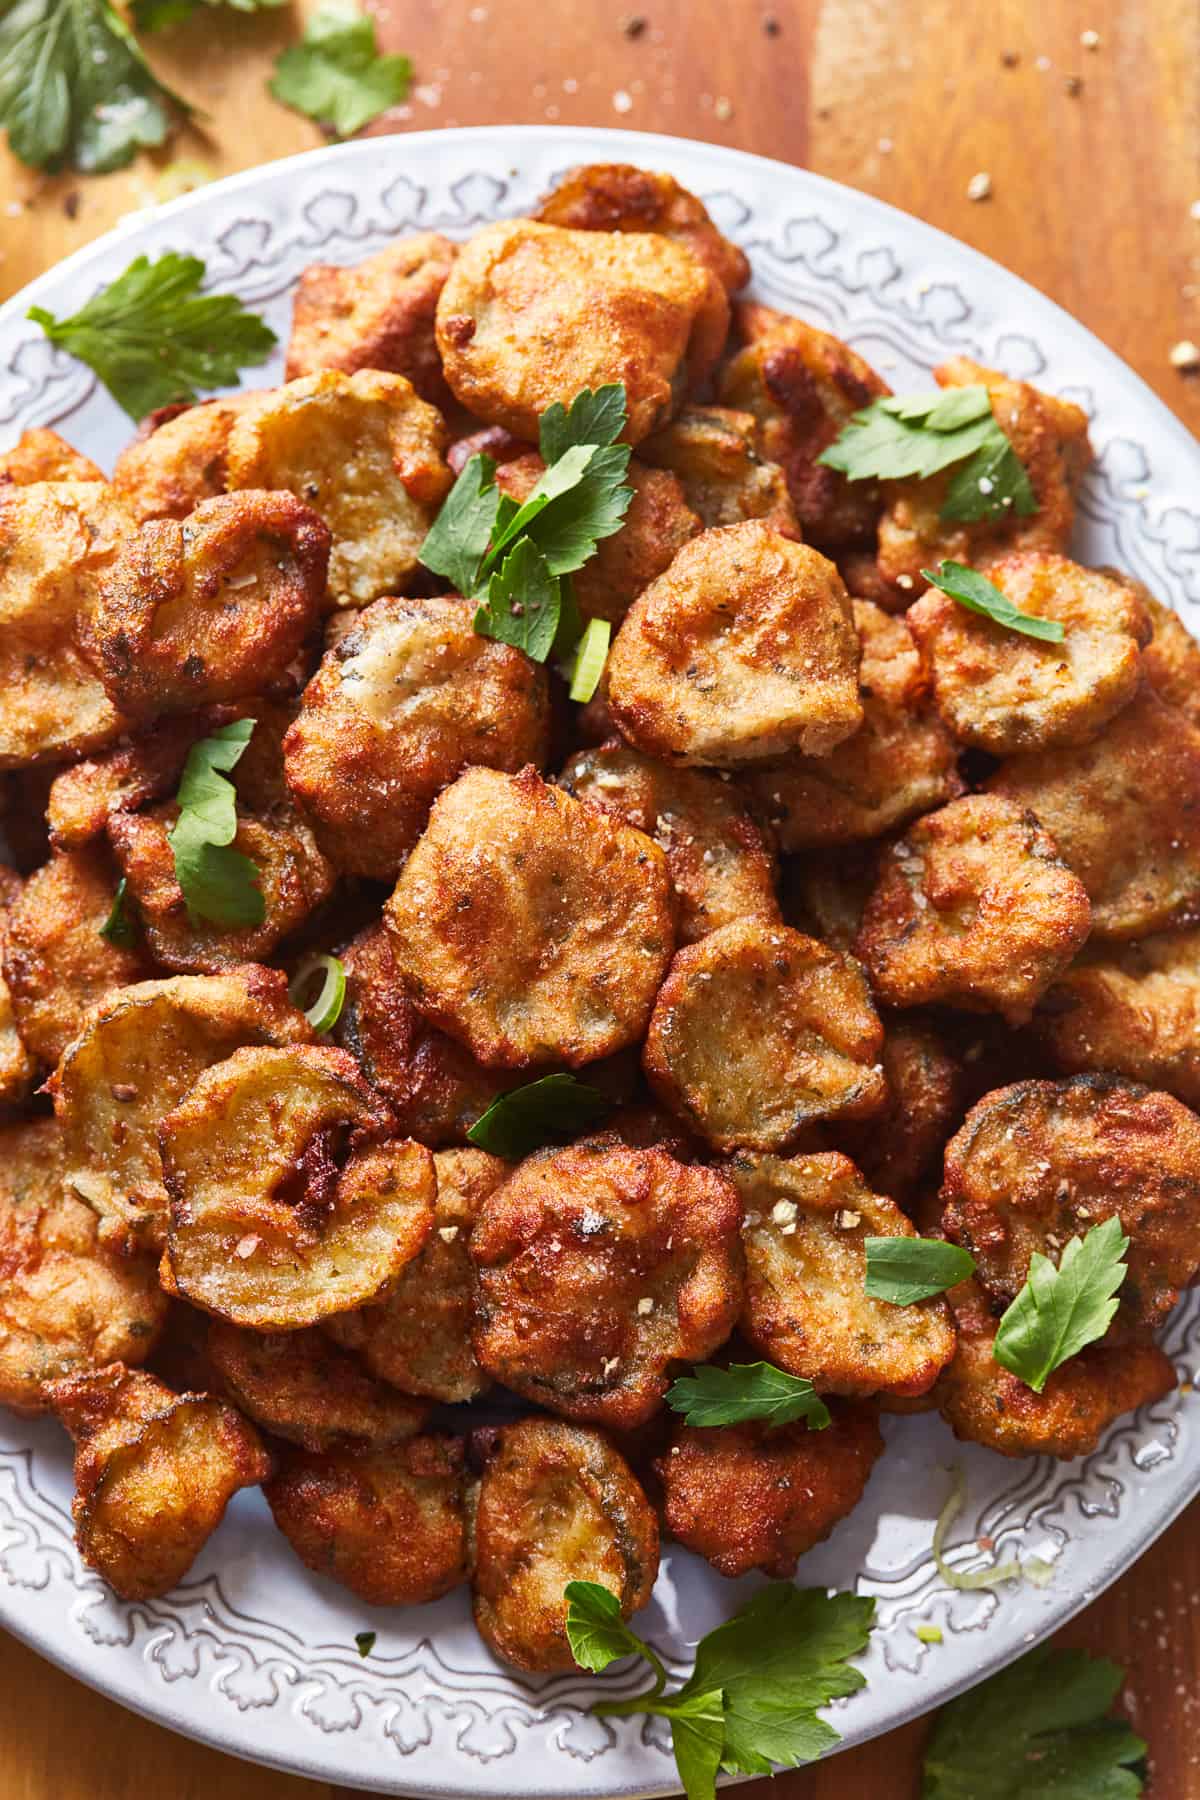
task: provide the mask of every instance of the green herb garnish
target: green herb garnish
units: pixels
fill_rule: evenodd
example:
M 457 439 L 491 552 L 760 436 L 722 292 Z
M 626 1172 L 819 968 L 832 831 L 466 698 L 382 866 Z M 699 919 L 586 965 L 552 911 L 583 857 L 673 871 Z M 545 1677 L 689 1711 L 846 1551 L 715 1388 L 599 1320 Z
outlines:
M 1002 1562 L 995 1562 L 982 1569 L 960 1571 L 949 1562 L 945 1554 L 945 1541 L 965 1502 L 966 1482 L 961 1466 L 951 1470 L 951 1488 L 934 1527 L 931 1551 L 938 1573 L 947 1586 L 960 1591 L 973 1591 L 992 1588 L 1003 1582 L 1026 1580 L 1039 1587 L 1047 1585 L 1053 1576 L 1053 1565 L 1038 1557 L 1030 1556 L 1022 1562 L 1015 1558 Z
M 344 966 L 338 958 L 330 954 L 315 954 L 306 958 L 299 966 L 289 985 L 289 996 L 296 1007 L 303 1012 L 317 1034 L 325 1034 L 332 1030 L 341 1014 L 346 994 L 346 979 Z M 323 975 L 322 984 L 316 997 L 306 1009 L 302 1004 L 306 992 L 311 991 L 312 978 L 319 972 Z
M 1065 634 L 1062 622 L 1025 613 L 983 575 L 965 565 L 952 561 L 943 561 L 936 572 L 926 569 L 920 571 L 928 582 L 973 612 L 986 616 L 999 625 L 1033 638 L 1052 643 L 1062 642 Z
M 1118 1292 L 1128 1272 L 1124 1259 L 1130 1243 L 1115 1215 L 1089 1231 L 1084 1238 L 1072 1237 L 1064 1247 L 1057 1267 L 1039 1251 L 1032 1254 L 1027 1282 L 1002 1316 L 993 1345 L 994 1359 L 1040 1394 L 1050 1374 L 1085 1347 L 1105 1335 L 1119 1307 Z
M 128 908 L 127 878 L 123 877 L 118 882 L 111 908 L 105 921 L 99 928 L 99 935 L 118 948 L 131 949 L 136 945 L 136 929 Z
M 178 794 L 179 818 L 167 837 L 174 856 L 175 871 L 192 923 L 203 920 L 232 927 L 260 925 L 265 917 L 265 899 L 256 881 L 259 871 L 251 859 L 231 848 L 237 830 L 236 791 L 224 772 L 236 767 L 252 735 L 256 721 L 248 718 L 229 724 L 194 745 L 187 756 Z
M 724 1368 L 709 1364 L 695 1368 L 692 1375 L 677 1379 L 666 1394 L 667 1405 L 684 1416 L 688 1426 L 713 1427 L 763 1419 L 773 1428 L 803 1418 L 814 1431 L 826 1428 L 830 1422 L 829 1410 L 808 1379 L 797 1377 L 762 1361 L 748 1365 L 734 1365 Z
M 132 0 L 131 12 L 134 23 L 138 30 L 153 32 L 181 22 L 191 17 L 202 3 L 211 6 L 224 6 L 233 11 L 248 14 L 283 6 L 288 0 Z
M 277 59 L 269 88 L 276 99 L 329 127 L 340 137 L 348 137 L 389 108 L 405 101 L 413 72 L 408 56 L 382 54 L 378 49 L 374 19 L 350 0 L 325 0 L 308 20 L 302 41 L 285 49 Z
M 574 702 L 585 704 L 593 698 L 602 676 L 610 645 L 612 628 L 609 621 L 597 618 L 588 621 L 576 647 L 570 671 L 569 698 Z
M 354 1640 L 360 1657 L 365 1658 L 371 1654 L 377 1639 L 377 1634 L 373 1631 L 364 1631 L 356 1634 Z
M 568 1074 L 558 1072 L 499 1096 L 467 1132 L 468 1141 L 498 1156 L 516 1161 L 553 1140 L 571 1138 L 600 1120 L 612 1107 L 606 1096 Z
M 941 1240 L 892 1236 L 888 1237 L 869 1237 L 865 1240 L 866 1262 L 865 1291 L 867 1295 L 897 1306 L 909 1306 L 939 1294 L 970 1276 L 975 1268 L 974 1259 L 966 1250 Z

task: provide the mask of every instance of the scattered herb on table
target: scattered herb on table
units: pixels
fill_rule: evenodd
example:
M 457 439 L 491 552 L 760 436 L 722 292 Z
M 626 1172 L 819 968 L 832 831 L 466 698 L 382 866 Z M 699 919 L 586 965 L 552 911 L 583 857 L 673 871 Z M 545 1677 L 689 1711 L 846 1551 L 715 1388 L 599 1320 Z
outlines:
M 287 4 L 287 0 L 132 0 L 131 13 L 135 26 L 140 30 L 153 32 L 184 21 L 195 13 L 201 4 L 224 7 L 246 14 L 277 8 Z
M 276 99 L 331 128 L 339 137 L 348 137 L 383 112 L 405 100 L 411 80 L 411 62 L 406 56 L 379 52 L 374 19 L 350 0 L 325 0 L 308 20 L 302 41 L 285 49 L 277 58 L 269 89 Z

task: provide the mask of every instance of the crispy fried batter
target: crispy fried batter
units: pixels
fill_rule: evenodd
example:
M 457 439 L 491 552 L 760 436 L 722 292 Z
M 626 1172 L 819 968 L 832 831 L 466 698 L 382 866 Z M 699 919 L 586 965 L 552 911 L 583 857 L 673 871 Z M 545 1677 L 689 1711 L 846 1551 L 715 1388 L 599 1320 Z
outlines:
M 971 1010 L 998 1011 L 1013 1025 L 1027 1021 L 1038 999 L 1069 964 L 1089 934 L 1091 914 L 1087 894 L 1033 814 L 996 795 L 968 795 L 915 822 L 882 858 L 878 884 L 867 903 L 855 948 L 868 969 L 876 996 L 887 1005 L 904 1006 L 945 1003 Z
M 355 1453 L 346 1449 L 321 1455 L 289 1448 L 282 1451 L 277 1471 L 263 1488 L 276 1523 L 306 1568 L 339 1582 L 368 1604 L 385 1606 L 418 1605 L 436 1600 L 467 1579 L 467 1546 L 462 1441 L 451 1436 L 431 1435 Z
M 933 1022 L 914 1015 L 894 1015 L 886 1018 L 882 1062 L 888 1085 L 888 1101 L 879 1115 L 863 1123 L 847 1122 L 836 1129 L 837 1144 L 858 1165 L 870 1183 L 905 1207 L 935 1163 L 940 1167 L 940 1155 L 954 1123 L 962 1116 L 964 1080 L 949 1038 Z
M 159 1126 L 159 1143 L 170 1210 L 164 1271 L 172 1291 L 233 1324 L 286 1332 L 363 1304 L 384 1292 L 422 1247 L 432 1227 L 436 1182 L 431 1152 L 414 1142 L 394 1139 L 392 1115 L 345 1052 L 330 1047 L 243 1048 L 206 1070 Z
M 944 1232 L 975 1255 L 978 1275 L 999 1310 L 1012 1301 L 1027 1279 L 1031 1254 L 1036 1250 L 1056 1261 L 1068 1240 L 1117 1215 L 1130 1241 L 1127 1276 L 1121 1290 L 1120 1324 L 1157 1326 L 1200 1273 L 1200 1118 L 1172 1097 L 1108 1075 L 1089 1074 L 1062 1081 L 1025 1081 L 984 1096 L 945 1150 Z
M 1088 742 L 1133 696 L 1140 680 L 1141 648 L 1149 642 L 1152 628 L 1136 586 L 1102 570 L 1086 569 L 1050 551 L 1023 551 L 989 562 L 988 579 L 1025 614 L 1062 623 L 1066 636 L 1058 644 L 1031 638 L 971 611 L 940 590 L 930 588 L 907 614 L 907 622 L 931 671 L 936 705 L 946 725 L 960 741 L 1000 756 Z
M 653 837 L 662 847 L 679 906 L 678 940 L 686 945 L 739 917 L 753 916 L 777 923 L 780 917 L 775 888 L 776 862 L 763 834 L 753 820 L 738 787 L 707 771 L 673 768 L 642 755 L 614 737 L 597 749 L 580 751 L 568 761 L 558 782 L 572 796 Z
M 374 1445 L 390 1445 L 411 1437 L 425 1425 L 430 1409 L 427 1404 L 396 1393 L 373 1380 L 353 1357 L 345 1353 L 314 1327 L 275 1335 L 245 1329 L 220 1320 L 211 1320 L 205 1348 L 212 1365 L 229 1397 L 261 1427 L 314 1453 Z
M 349 376 L 330 370 L 286 384 L 236 420 L 227 451 L 229 489 L 288 489 L 323 519 L 332 536 L 328 575 L 329 601 L 333 607 L 360 606 L 402 587 L 414 574 L 422 542 L 453 479 L 444 460 L 445 428 L 437 411 L 417 396 L 405 376 L 364 369 Z
M 26 486 L 46 482 L 104 482 L 104 474 L 91 459 L 76 450 L 52 429 L 36 427 L 24 430 L 15 447 L 0 455 L 0 485 Z
M 649 754 L 684 763 L 735 764 L 796 751 L 822 756 L 858 729 L 864 718 L 857 694 L 859 650 L 848 598 L 835 568 L 815 551 L 780 535 L 760 520 L 703 533 L 682 548 L 667 571 L 633 604 L 613 643 L 607 666 L 608 704 L 623 734 Z
M 750 280 L 750 266 L 744 253 L 721 234 L 701 201 L 670 175 L 624 164 L 589 164 L 569 169 L 532 216 L 539 222 L 578 231 L 653 233 L 667 237 L 690 251 L 732 294 Z
M 1153 634 L 1149 643 L 1143 647 L 1141 662 L 1143 674 L 1162 700 L 1185 715 L 1191 724 L 1200 727 L 1200 646 L 1178 613 L 1163 604 L 1142 584 L 1127 576 L 1119 576 L 1135 587 L 1144 611 L 1148 614 Z
M 703 1360 L 727 1338 L 735 1323 L 742 1296 L 741 1207 L 729 1181 L 713 1170 L 681 1164 L 662 1149 L 641 1150 L 595 1141 L 533 1154 L 484 1201 L 469 1246 L 478 1274 L 474 1344 L 477 1361 L 495 1380 L 567 1417 L 629 1429 L 652 1416 L 661 1402 L 677 1359 Z
M 47 815 L 51 843 L 58 850 L 75 850 L 103 835 L 111 815 L 134 810 L 175 790 L 191 745 L 212 729 L 206 714 L 161 719 L 143 732 L 105 752 L 62 769 L 54 777 L 48 795 Z
M 689 389 L 704 381 L 720 353 L 728 327 L 729 303 L 720 281 L 686 248 L 658 235 L 570 229 L 519 219 L 484 226 L 462 249 L 437 304 L 437 339 L 447 381 L 458 400 L 487 424 L 503 426 L 527 442 L 537 442 L 539 416 L 555 401 L 568 405 L 581 390 L 623 380 L 630 415 L 624 436 L 635 444 L 672 414 Z
M 592 1581 L 617 1596 L 624 1619 L 648 1604 L 658 1571 L 659 1535 L 655 1515 L 627 1462 L 600 1432 L 546 1418 L 527 1418 L 504 1428 L 493 1456 L 485 1466 L 472 1511 L 474 1617 L 479 1632 L 494 1653 L 520 1669 L 542 1673 L 576 1667 L 566 1635 L 566 1585 L 573 1580 Z
M 187 1093 L 202 1070 L 243 1044 L 309 1042 L 313 1035 L 307 1020 L 288 1002 L 286 978 L 281 972 L 251 965 L 219 976 L 182 976 L 124 987 L 94 1011 L 81 1035 L 70 1044 L 50 1085 L 63 1133 L 68 1185 L 101 1216 L 103 1234 L 161 1248 L 165 1241 L 167 1204 L 157 1134 L 159 1120 Z
M 27 1100 L 38 1070 L 37 1060 L 24 1043 L 18 1031 L 10 991 L 6 982 L 0 973 L 0 1114 L 11 1108 L 21 1106 Z M 0 955 L 2 955 L 8 915 L 11 908 L 20 896 L 23 884 L 19 875 L 4 864 L 0 864 Z
M 405 375 L 422 398 L 440 408 L 449 400 L 435 341 L 434 324 L 437 302 L 457 252 L 455 245 L 434 232 L 396 240 L 374 255 L 349 267 L 313 264 L 302 271 L 294 293 L 292 327 L 286 355 L 285 378 L 288 382 L 328 369 L 350 374 L 366 368 Z
M 725 407 L 688 405 L 674 420 L 641 443 L 641 459 L 657 469 L 669 470 L 679 478 L 687 505 L 699 516 L 705 529 L 759 519 L 786 536 L 800 539 L 801 532 L 781 467 L 759 455 L 756 449 L 756 422 L 752 414 Z
M 799 1558 L 823 1539 L 857 1505 L 884 1445 L 873 1410 L 842 1406 L 825 1429 L 813 1432 L 802 1421 L 775 1429 L 756 1424 L 698 1428 L 678 1425 L 669 1452 L 654 1464 L 664 1488 L 664 1523 L 671 1534 L 728 1578 L 758 1570 L 780 1579 L 793 1576 Z
M 1135 944 L 1098 946 L 1085 952 L 1045 995 L 1037 1017 L 1038 1029 L 1059 1068 L 1070 1074 L 1109 1070 L 1166 1091 L 1193 1107 L 1200 1107 L 1200 930 L 1186 929 L 1151 936 Z
M 104 846 L 57 854 L 28 880 L 9 912 L 4 936 L 3 967 L 18 1031 L 29 1052 L 53 1066 L 82 1028 L 91 1007 L 128 983 L 139 981 L 147 972 L 146 958 L 136 949 L 125 949 L 99 936 L 113 905 L 118 880 Z
M 812 1381 L 818 1391 L 863 1396 L 883 1391 L 911 1397 L 926 1392 L 954 1353 L 954 1330 L 941 1295 L 901 1308 L 865 1294 L 866 1237 L 915 1237 L 916 1230 L 892 1200 L 871 1192 L 853 1163 L 837 1152 L 787 1158 L 738 1156 L 727 1167 L 747 1209 L 743 1233 L 747 1262 L 746 1298 L 739 1327 L 747 1338 L 771 1363 Z
M 250 390 L 181 407 L 166 407 L 148 418 L 135 438 L 118 454 L 113 472 L 113 490 L 138 524 L 158 519 L 184 520 L 205 501 L 225 493 L 229 441 L 236 418 L 262 404 L 267 390 Z
M 1081 747 L 1036 753 L 1006 762 L 987 783 L 988 789 L 1034 812 L 1089 895 L 1095 937 L 1127 939 L 1200 918 L 1200 731 L 1170 707 L 1147 684 L 1092 743 Z
M 471 603 L 452 597 L 382 599 L 359 614 L 359 623 L 330 650 L 304 693 L 300 712 L 285 741 L 288 784 L 315 823 L 322 844 L 341 869 L 379 879 L 393 879 L 425 826 L 433 798 L 471 764 L 514 771 L 545 759 L 549 745 L 550 717 L 548 675 L 520 650 L 475 634 Z
M 644 1051 L 644 1067 L 655 1092 L 672 1111 L 718 1149 L 786 1150 L 806 1127 L 821 1120 L 866 1116 L 881 1109 L 888 1090 L 878 1060 L 884 1037 L 860 966 L 850 959 L 789 928 L 745 918 L 724 927 L 677 954 L 655 1004 Z
M 47 1392 L 76 1443 L 74 1517 L 80 1554 L 123 1599 L 147 1599 L 163 1595 L 180 1582 L 218 1525 L 234 1492 L 264 1480 L 271 1463 L 254 1429 L 231 1406 L 207 1394 L 175 1394 L 150 1374 L 114 1363 L 105 1368 L 75 1375 L 53 1384 Z
M 396 966 L 420 1010 L 489 1066 L 516 1067 L 555 1061 L 574 1068 L 635 1043 L 642 1034 L 674 943 L 673 907 L 665 856 L 649 839 L 546 785 L 531 767 L 514 776 L 474 767 L 443 793 L 384 910 Z

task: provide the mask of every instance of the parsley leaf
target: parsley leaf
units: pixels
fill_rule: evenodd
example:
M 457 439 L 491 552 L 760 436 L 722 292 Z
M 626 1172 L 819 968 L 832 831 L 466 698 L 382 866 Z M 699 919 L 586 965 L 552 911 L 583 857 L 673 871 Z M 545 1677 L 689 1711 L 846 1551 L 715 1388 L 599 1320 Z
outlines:
M 577 393 L 569 408 L 556 401 L 541 416 L 539 423 L 539 447 L 543 460 L 548 464 L 555 462 L 572 446 L 586 444 L 605 446 L 615 443 L 627 423 L 626 393 L 622 383 L 608 383 L 594 391 L 585 389 Z
M 172 106 L 188 114 L 188 104 L 154 77 L 126 23 L 106 0 L 0 0 L 0 119 L 15 155 L 28 166 L 58 169 L 67 163 L 84 173 L 107 172 L 127 165 L 140 147 L 161 145 L 169 130 Z
M 247 312 L 235 296 L 198 294 L 206 265 L 198 258 L 166 251 L 152 264 L 145 255 L 137 257 L 118 278 L 94 295 L 78 312 L 60 321 L 40 307 L 31 307 L 27 316 L 39 323 L 50 340 L 90 366 L 127 414 L 137 421 L 163 405 L 196 399 L 197 390 L 233 383 L 244 365 L 262 363 L 275 344 L 275 335 L 259 316 Z
M 618 1597 L 600 1583 L 576 1580 L 568 1583 L 564 1591 L 568 1604 L 566 1631 L 572 1654 L 579 1666 L 594 1673 L 602 1672 L 613 1662 L 635 1654 L 650 1662 L 657 1672 L 659 1692 L 666 1685 L 666 1672 L 656 1655 L 624 1622 Z
M 517 1160 L 555 1138 L 569 1138 L 595 1123 L 610 1110 L 610 1101 L 600 1092 L 565 1073 L 553 1074 L 499 1096 L 467 1132 L 467 1141 L 506 1159 Z
M 269 90 L 279 101 L 333 128 L 338 136 L 348 137 L 390 107 L 401 103 L 407 96 L 412 72 L 410 60 L 404 55 L 384 55 L 379 52 L 373 17 L 360 11 L 354 0 L 325 0 L 308 21 L 302 42 L 285 49 L 277 59 Z
M 488 456 L 480 454 L 471 457 L 460 473 L 422 545 L 421 561 L 428 570 L 444 576 L 463 597 L 477 597 L 501 495 L 495 484 L 496 463 Z
M 131 11 L 134 23 L 139 30 L 154 32 L 190 18 L 202 3 L 214 6 L 223 5 L 235 11 L 249 14 L 286 5 L 288 0 L 133 0 Z
M 118 883 L 111 908 L 105 921 L 99 928 L 99 935 L 113 945 L 122 948 L 132 948 L 136 942 L 136 930 L 129 912 L 126 877 L 122 877 Z
M 249 926 L 261 923 L 265 916 L 265 899 L 255 880 L 259 872 L 252 860 L 230 847 L 237 831 L 236 791 L 224 772 L 235 768 L 252 734 L 256 721 L 248 718 L 233 722 L 193 745 L 186 761 L 177 798 L 180 815 L 168 838 L 174 857 L 175 872 L 192 922 L 204 920 L 227 926 Z
M 1147 1748 L 1122 1720 L 1107 1716 L 1121 1685 L 1122 1671 L 1113 1663 L 1079 1650 L 1036 1649 L 986 1682 L 949 1703 L 939 1714 L 925 1751 L 922 1800 L 1135 1800 L 1143 1793 L 1143 1778 L 1137 1768 Z
M 560 623 L 562 598 L 559 582 L 551 573 L 541 553 L 531 538 L 521 538 L 509 553 L 500 569 L 490 577 L 486 602 L 475 613 L 474 628 L 477 634 L 523 649 L 536 662 L 545 662 L 554 646 Z
M 944 560 L 937 571 L 923 569 L 922 574 L 928 582 L 971 611 L 989 617 L 998 625 L 1046 642 L 1058 643 L 1064 640 L 1064 628 L 1061 622 L 1025 613 L 982 574 L 958 562 Z
M 1128 1273 L 1124 1258 L 1130 1243 L 1115 1215 L 1089 1231 L 1084 1238 L 1072 1237 L 1064 1248 L 1057 1268 L 1042 1253 L 1033 1252 L 1026 1284 L 1002 1316 L 993 1345 L 993 1357 L 1035 1391 L 1041 1393 L 1050 1374 L 1087 1345 L 1104 1336 L 1118 1309 L 1116 1295 Z
M 691 1376 L 678 1378 L 667 1392 L 666 1403 L 675 1411 L 684 1415 L 687 1424 L 698 1427 L 711 1427 L 762 1419 L 774 1428 L 804 1417 L 812 1430 L 824 1429 L 831 1422 L 828 1409 L 809 1381 L 761 1361 L 750 1365 L 733 1365 L 727 1368 L 707 1365 L 697 1367 Z
M 866 1261 L 865 1294 L 899 1306 L 908 1306 L 941 1293 L 971 1275 L 975 1267 L 974 1259 L 966 1250 L 941 1240 L 893 1236 L 889 1237 L 868 1237 L 865 1241 Z
M 365 1659 L 372 1652 L 378 1635 L 373 1631 L 364 1631 L 356 1634 L 354 1641 L 360 1657 Z
M 836 440 L 816 460 L 843 473 L 850 480 L 928 478 L 959 463 L 963 464 L 948 486 L 939 514 L 945 521 L 968 522 L 1000 518 L 1010 512 L 1024 516 L 1037 511 L 1036 498 L 1023 465 L 995 417 L 986 385 L 975 385 L 906 396 L 884 396 L 853 415 Z

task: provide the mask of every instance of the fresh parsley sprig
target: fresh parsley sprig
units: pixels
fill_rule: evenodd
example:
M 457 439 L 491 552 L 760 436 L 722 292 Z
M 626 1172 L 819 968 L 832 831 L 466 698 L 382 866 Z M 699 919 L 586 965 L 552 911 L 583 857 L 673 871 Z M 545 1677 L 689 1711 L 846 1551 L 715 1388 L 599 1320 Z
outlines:
M 922 569 L 922 574 L 929 583 L 971 611 L 989 618 L 1002 627 L 1045 642 L 1058 643 L 1063 641 L 1065 633 L 1062 622 L 1025 613 L 982 574 L 958 562 L 943 560 L 937 571 Z
M 196 399 L 198 391 L 235 382 L 242 367 L 263 362 L 277 342 L 274 332 L 234 296 L 198 293 L 206 265 L 197 257 L 167 251 L 152 262 L 144 255 L 137 257 L 119 277 L 88 300 L 79 311 L 61 321 L 39 306 L 30 307 L 27 316 L 40 324 L 50 340 L 89 366 L 130 417 L 139 420 L 163 405 Z
M 135 26 L 141 31 L 156 31 L 184 21 L 191 17 L 201 4 L 226 6 L 233 11 L 249 14 L 286 5 L 288 0 L 132 0 L 131 12 Z
M 866 1267 L 864 1287 L 867 1295 L 897 1306 L 909 1306 L 937 1295 L 970 1276 L 975 1268 L 974 1258 L 966 1250 L 942 1240 L 890 1236 L 865 1239 Z
M 466 1133 L 470 1143 L 508 1160 L 517 1160 L 550 1142 L 567 1139 L 597 1123 L 611 1108 L 611 1103 L 601 1092 L 566 1073 L 555 1073 L 499 1096 Z
M 948 485 L 939 512 L 944 521 L 966 523 L 997 519 L 1011 512 L 1024 516 L 1037 511 L 1037 502 L 1027 472 L 995 417 L 986 385 L 972 385 L 904 396 L 884 396 L 853 415 L 836 440 L 816 460 L 844 474 L 849 480 L 927 478 L 962 463 Z
M 772 1429 L 803 1418 L 812 1430 L 822 1430 L 830 1424 L 829 1410 L 809 1380 L 793 1375 L 763 1361 L 752 1364 L 728 1366 L 704 1365 L 696 1367 L 691 1375 L 678 1378 L 666 1393 L 666 1403 L 692 1427 L 712 1427 L 762 1420 Z
M 669 1721 L 678 1770 L 688 1800 L 713 1800 L 717 1773 L 769 1774 L 775 1766 L 794 1767 L 817 1758 L 839 1741 L 839 1734 L 819 1716 L 819 1708 L 864 1686 L 865 1678 L 848 1660 L 865 1649 L 876 1610 L 873 1599 L 773 1583 L 759 1591 L 734 1617 L 705 1636 L 698 1644 L 692 1674 L 677 1688 L 667 1691 L 668 1674 L 657 1654 L 624 1624 L 616 1596 L 599 1584 L 578 1581 L 567 1584 L 567 1636 L 579 1666 L 598 1673 L 625 1656 L 637 1656 L 648 1663 L 655 1677 L 650 1689 L 626 1699 L 598 1702 L 591 1710 L 600 1718 L 652 1713 Z
M 265 918 L 265 899 L 256 881 L 259 872 L 252 860 L 231 847 L 237 831 L 236 790 L 225 774 L 237 765 L 252 735 L 256 721 L 248 718 L 233 722 L 193 745 L 186 760 L 177 798 L 179 818 L 167 837 L 173 853 L 176 876 L 192 923 L 203 920 L 229 927 L 255 926 Z
M 351 0 L 325 0 L 308 20 L 302 41 L 285 49 L 277 58 L 269 89 L 276 99 L 329 127 L 340 137 L 348 137 L 383 112 L 405 100 L 411 80 L 411 62 L 407 56 L 382 54 L 378 48 L 374 19 Z
M 1084 1238 L 1072 1237 L 1064 1247 L 1057 1267 L 1040 1252 L 1032 1253 L 1027 1282 L 1002 1316 L 993 1345 L 994 1359 L 1040 1394 L 1050 1374 L 1085 1347 L 1105 1335 L 1119 1307 L 1118 1292 L 1128 1272 L 1124 1259 L 1130 1245 L 1119 1218 L 1114 1216 L 1089 1230 Z

